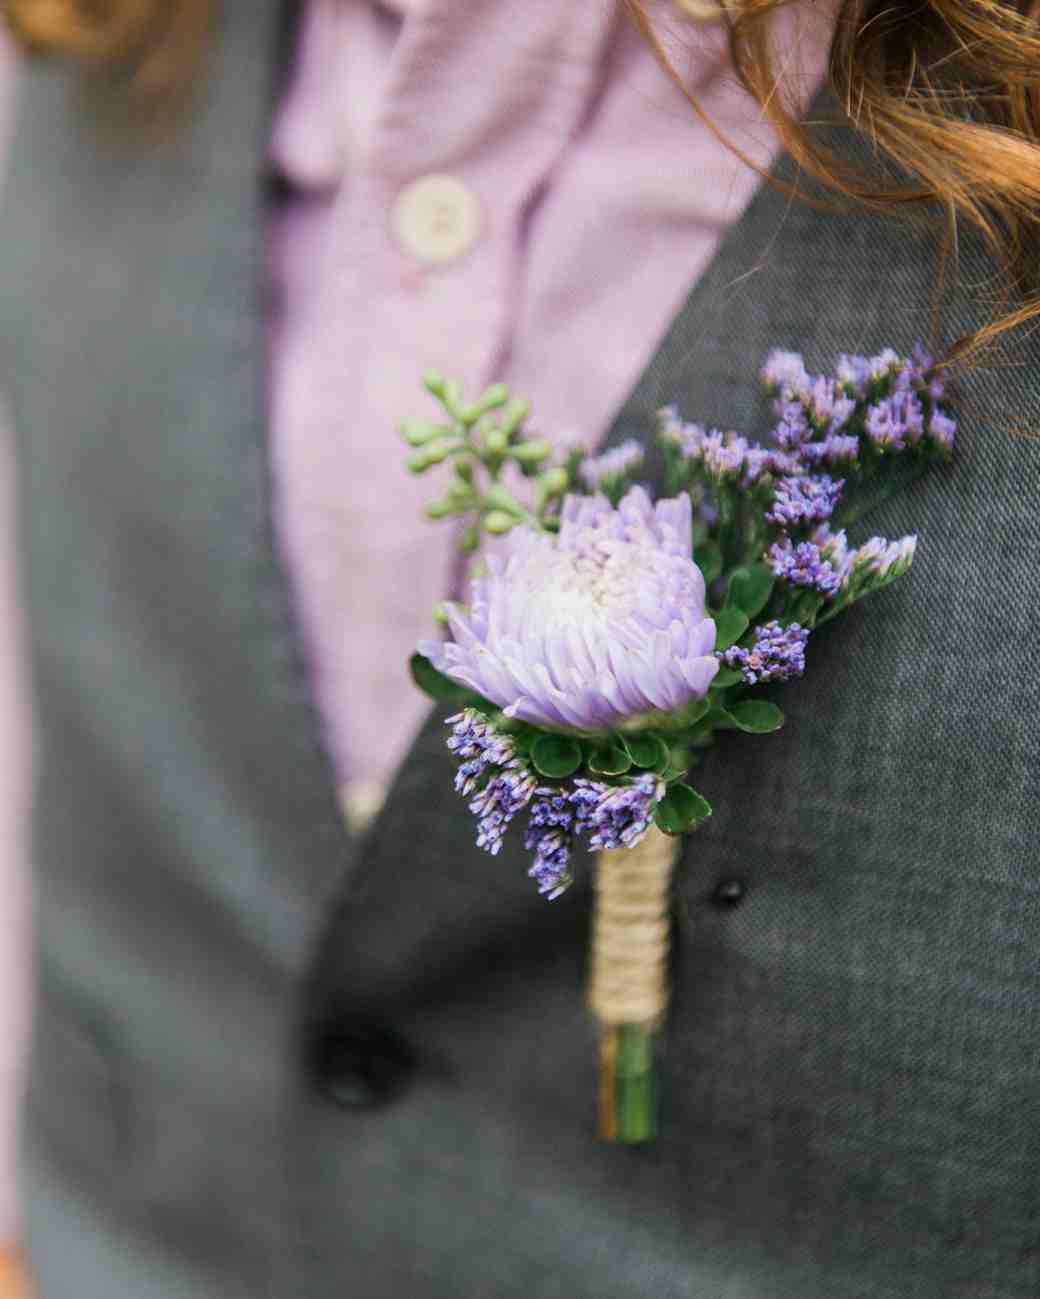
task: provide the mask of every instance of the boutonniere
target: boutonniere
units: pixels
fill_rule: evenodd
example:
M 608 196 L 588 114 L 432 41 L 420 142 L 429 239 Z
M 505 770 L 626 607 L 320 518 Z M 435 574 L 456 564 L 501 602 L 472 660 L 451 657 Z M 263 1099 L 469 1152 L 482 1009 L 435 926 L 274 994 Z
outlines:
M 438 421 L 408 421 L 402 429 L 416 474 L 444 465 L 451 472 L 447 492 L 427 507 L 430 517 L 461 519 L 461 546 L 476 553 L 485 537 L 499 538 L 473 566 L 467 604 L 447 604 L 438 611 L 446 636 L 422 642 L 411 664 L 416 683 L 446 708 L 447 746 L 456 761 L 455 789 L 469 803 L 479 847 L 494 855 L 513 823 L 522 824 L 534 886 L 550 900 L 559 899 L 573 879 L 575 846 L 582 841 L 597 854 L 589 1001 L 601 1029 L 600 1134 L 606 1139 L 635 1143 L 652 1139 L 655 1125 L 654 1046 L 666 1009 L 671 880 L 681 837 L 703 825 L 712 811 L 689 777 L 722 729 L 766 736 L 783 725 L 783 713 L 762 688 L 802 677 L 811 661 L 811 637 L 820 626 L 905 574 L 915 557 L 916 537 L 851 539 L 847 531 L 880 497 L 951 453 L 956 426 L 942 407 L 943 375 L 921 350 L 904 359 L 889 349 L 874 357 L 842 356 L 831 375 L 810 376 L 798 354 L 775 351 L 760 373 L 776 418 L 769 446 L 685 421 L 673 407 L 660 411 L 658 437 L 666 464 L 666 493 L 656 502 L 639 480 L 644 452 L 632 441 L 595 456 L 578 447 L 559 453 L 527 431 L 529 407 L 498 384 L 468 404 L 457 385 L 431 373 L 424 384 L 444 412 Z

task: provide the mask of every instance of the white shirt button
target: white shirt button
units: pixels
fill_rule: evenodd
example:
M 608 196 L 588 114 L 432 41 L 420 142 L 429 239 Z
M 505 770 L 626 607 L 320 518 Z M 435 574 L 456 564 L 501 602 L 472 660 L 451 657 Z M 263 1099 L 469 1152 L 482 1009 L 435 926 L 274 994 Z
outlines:
M 399 192 L 394 202 L 391 216 L 393 232 L 401 248 L 419 261 L 430 264 L 444 264 L 454 261 L 469 251 L 479 235 L 481 222 L 480 202 L 474 192 L 454 176 L 431 173 L 408 184 Z

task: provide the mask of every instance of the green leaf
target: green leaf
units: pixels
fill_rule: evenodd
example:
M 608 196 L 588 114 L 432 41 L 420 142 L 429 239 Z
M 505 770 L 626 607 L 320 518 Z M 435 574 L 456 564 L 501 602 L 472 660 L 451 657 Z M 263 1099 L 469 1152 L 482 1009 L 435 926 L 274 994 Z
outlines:
M 685 776 L 693 760 L 688 749 L 684 747 L 669 751 L 666 762 L 653 770 L 668 784 L 678 780 Z
M 575 739 L 566 736 L 543 734 L 533 744 L 531 750 L 531 760 L 536 770 L 542 775 L 550 778 L 561 779 L 574 774 L 582 764 L 582 748 Z
M 716 636 L 715 647 L 716 651 L 722 651 L 727 649 L 737 642 L 747 629 L 749 622 L 747 615 L 737 608 L 727 606 L 718 612 L 712 614 L 716 627 Z
M 596 749 L 590 754 L 587 764 L 590 771 L 596 774 L 611 776 L 617 776 L 625 774 L 632 767 L 632 760 L 626 749 L 619 744 L 609 744 Z
M 762 611 L 768 603 L 773 590 L 774 578 L 770 568 L 763 562 L 736 569 L 730 577 L 727 596 L 728 605 L 740 610 L 746 615 L 749 621 Z
M 669 749 L 661 738 L 651 735 L 625 736 L 623 742 L 634 766 L 645 769 L 659 769 L 669 762 Z
M 783 725 L 784 719 L 783 713 L 775 704 L 762 700 L 745 700 L 732 706 L 728 711 L 737 728 L 748 733 L 762 734 L 776 731 Z
M 709 689 L 716 690 L 722 690 L 736 684 L 742 680 L 742 674 L 740 670 L 731 668 L 721 667 L 714 678 Z
M 720 574 L 722 570 L 722 557 L 718 546 L 712 543 L 707 543 L 696 548 L 694 552 L 694 561 L 702 573 L 706 586 L 711 584 Z
M 710 736 L 711 732 L 715 730 L 727 730 L 736 729 L 736 724 L 728 711 L 716 700 L 702 720 L 700 725 L 697 729 L 697 733 Z
M 409 665 L 412 678 L 418 688 L 434 700 L 458 702 L 473 697 L 473 691 L 449 678 L 435 669 L 428 659 L 419 653 L 415 653 L 410 658 Z
M 653 817 L 659 829 L 668 834 L 677 835 L 696 827 L 711 815 L 712 810 L 710 804 L 692 788 L 684 784 L 674 784 L 668 790 L 664 797 L 656 806 Z

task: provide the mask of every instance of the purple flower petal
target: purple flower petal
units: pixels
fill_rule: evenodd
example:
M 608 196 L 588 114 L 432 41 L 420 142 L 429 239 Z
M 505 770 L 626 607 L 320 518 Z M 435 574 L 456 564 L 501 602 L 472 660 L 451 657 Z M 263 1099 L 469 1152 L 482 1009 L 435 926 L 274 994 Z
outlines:
M 604 497 L 567 497 L 562 505 L 560 533 L 553 536 L 516 528 L 490 563 L 487 575 L 473 583 L 471 608 L 453 607 L 449 618 L 450 642 L 423 642 L 421 650 L 439 671 L 477 691 L 509 715 L 550 729 L 605 730 L 628 718 L 654 709 L 678 707 L 704 695 L 719 665 L 713 653 L 714 625 L 705 615 L 705 583 L 692 558 L 692 508 L 688 495 L 654 504 L 644 488 L 633 487 L 615 510 Z

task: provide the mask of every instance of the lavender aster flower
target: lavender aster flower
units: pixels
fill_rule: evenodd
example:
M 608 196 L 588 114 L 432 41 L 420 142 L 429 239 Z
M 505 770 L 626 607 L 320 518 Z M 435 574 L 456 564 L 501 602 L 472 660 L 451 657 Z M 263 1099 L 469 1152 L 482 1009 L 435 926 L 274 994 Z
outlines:
M 629 784 L 613 787 L 580 778 L 574 781 L 575 789 L 572 799 L 578 810 L 577 824 L 590 832 L 590 847 L 597 850 L 609 850 L 632 847 L 643 838 L 650 825 L 654 807 L 664 794 L 666 786 L 658 777 L 644 773 Z
M 622 485 L 629 476 L 641 468 L 644 460 L 644 450 L 640 443 L 633 439 L 629 439 L 621 444 L 583 462 L 580 468 L 580 475 L 585 486 L 591 491 L 602 491 L 609 495 L 612 488 Z
M 767 560 L 775 576 L 791 585 L 811 588 L 828 597 L 834 596 L 841 588 L 843 575 L 828 558 L 824 557 L 820 547 L 812 542 L 792 543 L 790 539 L 785 538 L 770 547 Z
M 826 520 L 833 513 L 844 485 L 844 480 L 836 480 L 827 475 L 780 478 L 776 485 L 774 503 L 765 516 L 767 521 L 788 529 L 801 524 Z
M 615 510 L 604 497 L 566 497 L 557 536 L 516 528 L 505 540 L 503 554 L 488 557 L 488 577 L 473 581 L 471 609 L 449 607 L 451 642 L 423 641 L 418 649 L 439 671 L 490 699 L 509 716 L 552 729 L 605 730 L 626 719 L 655 710 L 672 710 L 704 696 L 719 666 L 713 654 L 715 625 L 705 614 L 705 581 L 692 559 L 691 503 L 687 495 L 653 504 L 644 488 L 632 487 Z
M 803 675 L 805 667 L 805 647 L 810 631 L 794 623 L 785 628 L 778 620 L 755 627 L 755 641 L 751 649 L 734 646 L 720 655 L 727 667 L 739 669 L 745 682 L 750 685 L 786 680 Z

